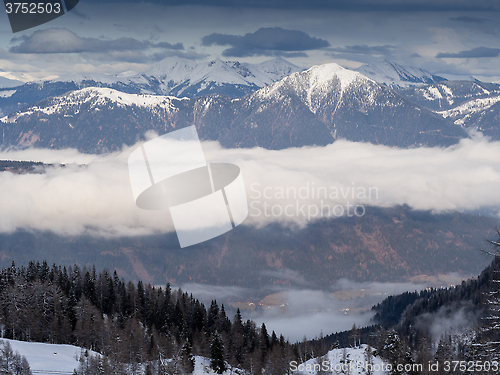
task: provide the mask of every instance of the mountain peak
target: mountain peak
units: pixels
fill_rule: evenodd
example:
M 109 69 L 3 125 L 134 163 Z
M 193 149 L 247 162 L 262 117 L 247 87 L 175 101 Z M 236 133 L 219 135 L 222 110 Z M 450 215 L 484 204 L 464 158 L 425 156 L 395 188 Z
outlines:
M 329 63 L 324 65 L 314 66 L 304 72 L 306 74 L 309 76 L 309 83 L 311 88 L 325 85 L 336 79 L 340 81 L 341 89 L 342 93 L 353 81 L 362 76 L 361 74 L 355 71 L 347 69 L 335 63 Z
M 146 70 L 142 72 L 142 75 L 149 76 L 154 76 L 159 78 L 164 77 L 177 77 L 173 81 L 181 80 L 194 70 L 197 65 L 197 63 L 191 60 L 175 56 L 167 57 L 152 65 Z
M 329 63 L 315 66 L 301 72 L 297 72 L 286 77 L 270 86 L 260 89 L 255 93 L 255 97 L 261 100 L 267 100 L 271 98 L 277 99 L 281 97 L 289 95 L 291 89 L 314 114 L 321 108 L 325 102 L 332 103 L 340 103 L 345 91 L 356 81 L 363 81 L 367 83 L 372 81 L 361 74 L 355 71 L 347 69 L 335 63 Z

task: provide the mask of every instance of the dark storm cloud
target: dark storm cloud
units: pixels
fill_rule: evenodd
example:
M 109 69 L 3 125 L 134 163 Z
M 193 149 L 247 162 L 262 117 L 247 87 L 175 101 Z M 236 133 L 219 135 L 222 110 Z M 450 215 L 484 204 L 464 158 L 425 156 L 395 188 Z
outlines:
M 248 33 L 243 36 L 214 33 L 206 36 L 202 38 L 202 45 L 207 46 L 216 45 L 232 47 L 223 51 L 222 55 L 229 57 L 243 57 L 259 55 L 269 56 L 271 55 L 292 57 L 305 55 L 304 51 L 324 48 L 330 45 L 326 40 L 310 36 L 306 33 L 298 30 L 288 30 L 278 27 L 271 28 L 261 28 L 253 33 Z
M 499 56 L 500 52 L 500 48 L 492 48 L 481 46 L 483 47 L 479 47 L 469 50 L 461 51 L 457 53 L 445 53 L 441 52 L 436 55 L 437 58 L 478 58 L 495 57 Z
M 353 46 L 348 46 L 336 48 L 331 48 L 328 50 L 341 53 L 359 54 L 368 55 L 389 55 L 393 53 L 391 52 L 397 48 L 395 46 L 387 45 L 372 46 L 362 45 L 351 45 Z
M 280 9 L 317 9 L 346 10 L 358 12 L 375 11 L 387 11 L 392 12 L 413 11 L 500 11 L 500 3 L 496 0 L 485 0 L 467 1 L 445 0 L 436 1 L 432 0 L 415 0 L 411 1 L 391 0 L 382 0 L 378 1 L 366 0 L 311 0 L 307 1 L 301 0 L 255 0 L 251 1 L 237 0 L 148 0 L 148 3 L 160 4 L 165 6 L 196 5 L 231 8 L 257 8 Z M 144 0 L 106 0 L 105 3 L 144 3 Z M 104 2 L 99 0 L 86 0 L 89 2 L 98 3 Z
M 54 28 L 50 29 L 36 31 L 29 36 L 13 38 L 10 42 L 21 42 L 20 44 L 10 48 L 9 52 L 13 53 L 36 54 L 67 53 L 80 53 L 84 52 L 101 53 L 132 51 L 141 51 L 151 48 L 155 48 L 175 50 L 180 50 L 185 49 L 180 42 L 174 45 L 166 42 L 154 43 L 147 41 L 140 41 L 136 39 L 123 37 L 118 39 L 110 40 L 103 40 L 95 38 L 87 38 L 81 37 L 66 29 L 61 29 Z
M 427 0 L 415 0 L 411 1 L 391 0 L 383 0 L 375 2 L 371 0 L 311 0 L 307 1 L 301 0 L 254 0 L 250 2 L 241 0 L 213 0 L 209 2 L 202 0 L 149 0 L 148 3 L 154 3 L 169 6 L 196 5 L 220 7 L 243 8 L 297 9 L 318 9 L 347 10 L 359 12 L 372 11 L 496 11 L 500 10 L 500 3 L 496 0 L 459 1 L 453 0 L 443 0 L 439 1 Z M 106 0 L 106 3 L 140 3 L 144 0 Z M 102 3 L 102 0 L 88 0 L 89 2 Z
M 489 20 L 482 18 L 471 17 L 467 16 L 461 16 L 459 17 L 450 17 L 449 20 L 467 23 L 483 24 Z

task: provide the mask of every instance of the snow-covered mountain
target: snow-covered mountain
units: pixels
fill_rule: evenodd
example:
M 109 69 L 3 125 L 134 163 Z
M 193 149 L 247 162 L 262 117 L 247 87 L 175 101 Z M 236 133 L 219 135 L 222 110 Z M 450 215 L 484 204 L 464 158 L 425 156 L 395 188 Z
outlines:
M 386 60 L 372 63 L 361 66 L 355 70 L 379 83 L 382 83 L 395 89 L 408 87 L 418 85 L 430 84 L 445 81 L 445 78 L 435 75 L 425 70 L 409 66 L 404 66 L 394 62 Z
M 282 58 L 278 58 L 258 64 L 241 63 L 236 61 L 223 61 L 218 59 L 210 62 L 199 63 L 179 57 L 168 57 L 152 66 L 140 74 L 129 78 L 129 81 L 139 84 L 147 84 L 157 92 L 180 97 L 184 96 L 191 97 L 213 93 L 225 94 L 234 97 L 238 97 L 279 80 L 290 74 L 302 70 Z
M 252 114 L 236 126 L 245 127 L 248 139 L 255 139 L 259 122 L 265 117 L 272 126 L 272 135 L 290 136 L 290 128 L 308 128 L 311 135 L 318 129 L 314 137 L 316 144 L 341 138 L 356 141 L 368 142 L 405 147 L 413 145 L 442 145 L 454 143 L 463 135 L 455 126 L 429 111 L 424 110 L 407 100 L 385 85 L 380 84 L 358 72 L 346 69 L 334 63 L 313 67 L 303 72 L 295 73 L 244 98 L 247 103 L 246 107 L 252 109 Z M 319 130 L 326 130 L 328 135 Z
M 66 75 L 47 81 L 30 82 L 18 87 L 14 91 L 0 87 L 0 116 L 9 114 L 27 105 L 33 104 L 49 97 L 61 95 L 69 91 L 82 89 L 88 87 L 106 87 L 127 93 L 142 94 L 168 95 L 191 98 L 209 94 L 220 94 L 238 98 L 255 91 L 301 69 L 283 59 L 278 58 L 258 64 L 241 63 L 236 61 L 224 61 L 218 60 L 202 63 L 197 63 L 191 60 L 175 57 L 169 57 L 151 66 L 143 72 L 126 72 L 116 75 L 85 73 Z
M 448 146 L 467 136 L 463 129 L 441 115 L 416 105 L 385 85 L 381 85 L 357 72 L 345 69 L 336 64 L 326 64 L 292 74 L 239 99 L 217 94 L 183 99 L 167 96 L 128 94 L 109 88 L 87 88 L 73 91 L 57 97 L 49 98 L 22 110 L 3 117 L 0 121 L 4 145 L 10 144 L 35 145 L 39 147 L 74 147 L 86 152 L 101 152 L 119 149 L 124 144 L 132 144 L 148 130 L 155 130 L 160 134 L 189 125 L 196 125 L 201 138 L 211 140 L 217 140 L 225 147 L 260 147 L 278 149 L 308 145 L 326 145 L 340 138 L 351 140 L 402 147 L 425 145 Z
M 78 85 L 82 85 L 86 82 L 96 82 L 108 87 L 119 88 L 119 86 L 129 88 L 123 91 L 138 93 L 169 95 L 180 97 L 192 97 L 214 93 L 223 94 L 235 97 L 240 97 L 283 78 L 289 74 L 302 70 L 282 58 L 278 58 L 258 64 L 241 63 L 237 61 L 223 61 L 219 59 L 212 61 L 198 63 L 192 60 L 178 57 L 167 57 L 139 73 L 127 72 L 117 75 L 95 74 L 85 74 L 65 75 L 51 81 L 54 82 L 72 82 Z

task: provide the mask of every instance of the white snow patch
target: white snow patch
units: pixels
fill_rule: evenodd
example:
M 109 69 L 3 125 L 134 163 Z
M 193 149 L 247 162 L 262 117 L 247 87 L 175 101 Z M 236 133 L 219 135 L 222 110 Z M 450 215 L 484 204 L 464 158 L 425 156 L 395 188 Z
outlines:
M 82 354 L 82 348 L 73 345 L 51 344 L 32 342 L 27 342 L 5 339 L 1 340 L 9 342 L 14 352 L 18 351 L 20 355 L 25 356 L 30 366 L 32 372 L 39 374 L 53 374 L 56 372 L 60 374 L 72 374 L 74 370 L 78 368 L 80 355 Z M 89 355 L 99 355 L 97 352 L 89 351 Z
M 195 367 L 192 375 L 217 375 L 210 367 L 210 359 L 204 357 L 198 356 L 194 356 L 195 360 Z M 223 375 L 243 375 L 248 373 L 245 371 L 240 369 L 232 368 L 226 362 L 226 367 L 227 367 L 226 371 L 221 374 Z
M 451 96 L 451 97 L 453 96 L 453 92 L 452 91 L 448 86 L 444 85 L 440 85 L 440 86 L 444 92 L 447 96 Z
M 474 99 L 454 108 L 445 111 L 435 112 L 441 115 L 445 118 L 449 117 L 454 118 L 459 117 L 463 117 L 454 122 L 458 125 L 463 125 L 466 118 L 475 113 L 487 110 L 496 103 L 500 101 L 500 96 L 495 96 L 497 97 L 492 97 L 480 99 Z
M 7 90 L 3 91 L 0 91 L 0 97 L 7 98 L 7 97 L 11 97 L 16 91 L 17 90 Z
M 442 99 L 443 97 L 440 92 L 436 87 L 430 86 L 429 86 L 425 92 L 424 90 L 424 95 L 427 99 L 431 100 Z

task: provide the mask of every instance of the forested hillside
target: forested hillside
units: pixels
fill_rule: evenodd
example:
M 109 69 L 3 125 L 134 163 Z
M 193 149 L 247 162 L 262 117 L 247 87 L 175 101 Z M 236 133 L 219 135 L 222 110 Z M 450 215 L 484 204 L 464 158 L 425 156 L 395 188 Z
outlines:
M 391 296 L 372 308 L 376 313 L 374 320 L 375 325 L 361 329 L 355 327 L 350 331 L 342 332 L 327 336 L 321 340 L 314 340 L 309 344 L 317 350 L 334 345 L 351 346 L 360 342 L 369 344 L 376 348 L 379 355 L 394 366 L 398 364 L 407 365 L 407 370 L 391 372 L 395 374 L 460 374 L 465 371 L 488 374 L 500 372 L 500 258 L 497 251 L 500 246 L 498 242 L 493 241 L 492 262 L 477 278 L 465 281 L 455 287 L 436 289 L 431 288 L 418 292 L 408 292 L 395 296 Z
M 281 336 L 268 332 L 264 324 L 258 328 L 253 321 L 242 321 L 239 309 L 232 321 L 227 316 L 223 305 L 219 306 L 215 301 L 207 308 L 192 296 L 179 290 L 172 290 L 168 284 L 164 289 L 144 284 L 140 281 L 136 284 L 119 279 L 116 273 L 104 272 L 73 266 L 68 269 L 53 265 L 51 269 L 47 263 L 30 262 L 28 267 L 11 266 L 0 271 L 0 316 L 2 337 L 19 340 L 67 344 L 73 344 L 97 351 L 103 355 L 101 359 L 88 362 L 90 367 L 101 367 L 105 373 L 126 373 L 145 365 L 156 374 L 192 372 L 195 354 L 210 358 L 212 367 L 217 373 L 222 373 L 227 365 L 257 373 L 269 368 L 276 374 L 285 373 L 289 361 L 297 357 L 297 347 L 293 347 Z M 86 366 L 82 373 L 94 373 Z

